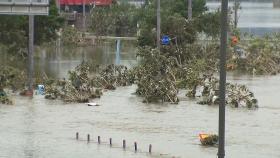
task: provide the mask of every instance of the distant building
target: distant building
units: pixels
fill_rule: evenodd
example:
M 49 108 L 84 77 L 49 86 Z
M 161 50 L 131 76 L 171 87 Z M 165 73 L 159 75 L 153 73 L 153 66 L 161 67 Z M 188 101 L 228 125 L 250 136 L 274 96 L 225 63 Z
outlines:
M 128 2 L 129 3 L 138 7 L 139 7 L 145 4 L 145 0 L 127 0 Z M 123 0 L 123 1 L 124 1 L 125 0 Z
M 83 3 L 85 3 L 86 12 L 89 12 L 89 9 L 95 6 L 108 6 L 112 4 L 113 0 L 58 0 L 58 4 L 60 8 L 61 11 L 66 12 L 71 12 L 75 11 L 79 13 L 82 13 L 83 9 Z

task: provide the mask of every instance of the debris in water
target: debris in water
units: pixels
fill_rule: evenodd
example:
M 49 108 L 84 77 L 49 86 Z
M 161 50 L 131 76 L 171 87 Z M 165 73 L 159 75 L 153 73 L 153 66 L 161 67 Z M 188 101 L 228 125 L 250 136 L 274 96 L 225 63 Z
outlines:
M 206 146 L 210 146 L 217 145 L 218 143 L 218 135 L 212 134 L 199 134 L 200 141 L 202 145 Z
M 94 103 L 85 103 L 89 106 L 100 106 L 100 104 Z

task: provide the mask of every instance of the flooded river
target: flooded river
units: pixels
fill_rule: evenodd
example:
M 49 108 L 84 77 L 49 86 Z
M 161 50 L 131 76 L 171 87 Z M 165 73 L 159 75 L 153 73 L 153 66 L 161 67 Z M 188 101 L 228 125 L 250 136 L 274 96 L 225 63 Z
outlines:
M 100 158 L 135 158 L 158 157 L 211 158 L 216 157 L 217 147 L 201 147 L 198 137 L 200 132 L 217 133 L 218 127 L 218 106 L 197 105 L 195 101 L 184 97 L 183 92 L 180 96 L 181 101 L 178 105 L 164 104 L 143 104 L 142 99 L 133 95 L 136 86 L 118 88 L 114 91 L 107 91 L 101 98 L 94 100 L 102 105 L 98 107 L 92 107 L 82 104 L 65 104 L 60 101 L 46 100 L 41 96 L 36 96 L 32 99 L 18 96 L 14 96 L 15 105 L 0 105 L 0 158 L 87 158 L 91 157 Z M 226 157 L 237 158 L 280 158 L 279 148 L 280 144 L 280 126 L 279 122 L 280 116 L 279 96 L 280 76 L 261 77 L 243 76 L 230 74 L 229 80 L 233 82 L 247 84 L 259 100 L 260 109 L 254 110 L 226 108 Z M 58 78 L 65 77 L 68 70 L 73 68 L 83 60 L 93 60 L 100 64 L 114 63 L 116 58 L 115 53 L 115 48 L 110 46 L 94 47 L 56 50 L 51 48 L 41 49 L 36 53 L 41 53 L 41 57 L 36 59 L 37 67 L 43 71 Z M 123 47 L 120 56 L 120 63 L 132 66 L 136 64 L 135 47 Z M 138 142 L 139 152 L 135 153 L 133 149 L 134 140 Z M 126 152 L 122 148 L 122 139 L 126 139 L 127 147 Z M 149 144 L 153 144 L 152 155 L 147 154 Z M 93 142 L 87 143 L 86 138 L 87 133 L 91 135 Z M 75 132 L 79 132 L 81 141 L 75 141 Z M 111 136 L 113 140 L 113 148 L 109 147 L 108 140 Z M 101 145 L 96 144 L 97 136 L 101 136 Z
M 273 8 L 273 3 L 271 2 L 250 2 L 246 1 L 248 2 L 241 2 L 241 8 L 238 12 L 238 28 L 243 32 L 245 32 L 256 35 L 264 35 L 270 33 L 276 32 L 280 32 L 280 8 Z M 207 5 L 210 11 L 217 10 L 215 9 L 220 8 L 221 3 L 219 2 L 208 2 Z M 229 5 L 232 9 L 233 5 L 233 2 L 230 2 Z M 234 17 L 233 13 L 232 15 L 232 19 Z
M 68 104 L 55 100 L 46 100 L 41 96 L 36 96 L 32 99 L 18 96 L 14 96 L 15 105 L 0 105 L 0 158 L 128 158 L 169 157 L 194 158 L 211 158 L 216 157 L 217 147 L 201 147 L 198 137 L 200 132 L 213 133 L 218 133 L 218 106 L 197 105 L 195 101 L 184 97 L 184 93 L 180 94 L 181 101 L 178 105 L 164 104 L 143 104 L 142 99 L 133 95 L 136 86 L 118 88 L 114 91 L 108 91 L 99 99 L 94 100 L 102 106 L 94 107 L 89 107 L 83 104 Z M 267 77 L 259 76 L 255 77 L 229 74 L 228 80 L 232 82 L 246 84 L 255 94 L 259 101 L 260 108 L 256 110 L 226 108 L 226 157 L 231 158 L 280 158 L 280 147 L 280 110 L 279 99 L 280 75 Z M 108 43 L 97 47 L 73 48 L 59 48 L 51 47 L 37 49 L 36 66 L 36 71 L 44 72 L 53 77 L 61 78 L 66 76 L 68 70 L 72 69 L 83 60 L 89 60 L 99 64 L 117 63 L 116 59 L 120 59 L 120 63 L 129 66 L 136 65 L 135 46 L 122 46 L 120 57 L 116 56 L 114 43 Z M 268 26 L 278 27 L 280 13 L 271 18 L 277 20 Z M 134 140 L 138 142 L 139 152 L 135 153 L 133 149 Z M 122 148 L 122 139 L 126 139 L 127 148 L 124 152 Z M 153 151 L 151 155 L 147 153 L 149 144 L 153 145 Z M 17 61 L 12 64 L 25 68 L 23 62 Z M 245 20 L 241 18 L 239 26 L 248 26 Z M 92 142 L 87 143 L 86 137 L 87 133 L 91 135 Z M 80 132 L 80 141 L 75 140 L 75 132 Z M 109 147 L 108 142 L 109 138 L 113 138 L 113 148 Z M 101 145 L 97 145 L 97 136 L 101 136 Z M 256 4 L 262 8 L 271 4 Z M 1 63 L 5 63 L 7 57 L 2 57 Z M 268 8 L 267 12 L 279 13 Z M 268 21 L 270 19 L 262 18 Z

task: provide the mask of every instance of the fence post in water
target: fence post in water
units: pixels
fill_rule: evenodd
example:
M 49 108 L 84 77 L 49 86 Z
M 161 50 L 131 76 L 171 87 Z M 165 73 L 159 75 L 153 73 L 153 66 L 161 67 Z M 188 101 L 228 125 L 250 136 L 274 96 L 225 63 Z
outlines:
M 90 142 L 90 134 L 88 134 L 87 137 L 87 141 Z
M 110 146 L 112 146 L 112 138 L 109 138 Z
M 123 149 L 127 148 L 126 147 L 126 140 L 123 140 Z
M 137 153 L 137 142 L 134 142 L 135 153 L 136 151 Z
M 79 138 L 79 134 L 80 133 L 76 132 L 76 140 L 80 139 Z
M 152 149 L 152 145 L 150 143 L 149 148 L 149 152 L 151 155 Z
M 98 144 L 100 144 L 101 143 L 100 138 L 100 136 L 98 136 Z

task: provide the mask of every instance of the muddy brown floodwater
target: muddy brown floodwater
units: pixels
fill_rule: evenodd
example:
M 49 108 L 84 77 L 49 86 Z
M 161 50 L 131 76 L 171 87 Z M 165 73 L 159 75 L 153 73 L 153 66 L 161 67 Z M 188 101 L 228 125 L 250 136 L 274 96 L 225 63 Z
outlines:
M 217 147 L 202 147 L 199 141 L 198 134 L 202 132 L 217 133 L 218 127 L 218 106 L 199 105 L 193 100 L 187 99 L 180 94 L 181 101 L 178 105 L 166 104 L 142 104 L 142 99 L 132 94 L 136 90 L 135 86 L 117 88 L 115 91 L 108 91 L 99 99 L 93 100 L 102 106 L 90 107 L 84 104 L 66 104 L 57 100 L 45 100 L 43 96 L 37 95 L 32 99 L 18 96 L 14 96 L 15 105 L 0 105 L 0 158 L 126 158 L 170 157 L 195 158 L 211 158 L 216 157 Z M 265 77 L 260 76 L 255 77 L 229 74 L 228 81 L 246 84 L 255 94 L 259 101 L 260 108 L 256 110 L 248 110 L 244 108 L 235 109 L 230 107 L 226 107 L 226 157 L 233 158 L 280 158 L 280 152 L 280 108 L 279 101 L 280 75 Z M 69 69 L 74 68 L 81 60 L 81 55 L 74 53 L 70 57 L 61 52 L 59 61 L 56 57 L 51 57 L 46 50 L 44 63 L 40 62 L 44 71 L 57 77 L 63 77 Z M 109 52 L 108 58 L 102 57 L 102 52 L 98 57 L 96 49 L 85 53 L 86 59 L 93 58 L 101 63 L 114 63 L 114 51 Z M 132 65 L 136 63 L 134 49 L 128 49 L 121 54 L 121 63 Z M 139 152 L 135 153 L 133 149 L 134 140 L 138 142 Z M 128 149 L 124 151 L 122 147 L 122 139 L 126 139 Z M 153 145 L 153 152 L 151 156 L 147 153 L 149 144 Z M 93 142 L 87 143 L 86 138 L 87 133 L 91 135 Z M 75 132 L 79 132 L 81 141 L 75 141 Z M 108 143 L 110 136 L 113 140 L 113 148 L 109 147 Z M 98 136 L 101 136 L 101 145 L 96 144 Z

